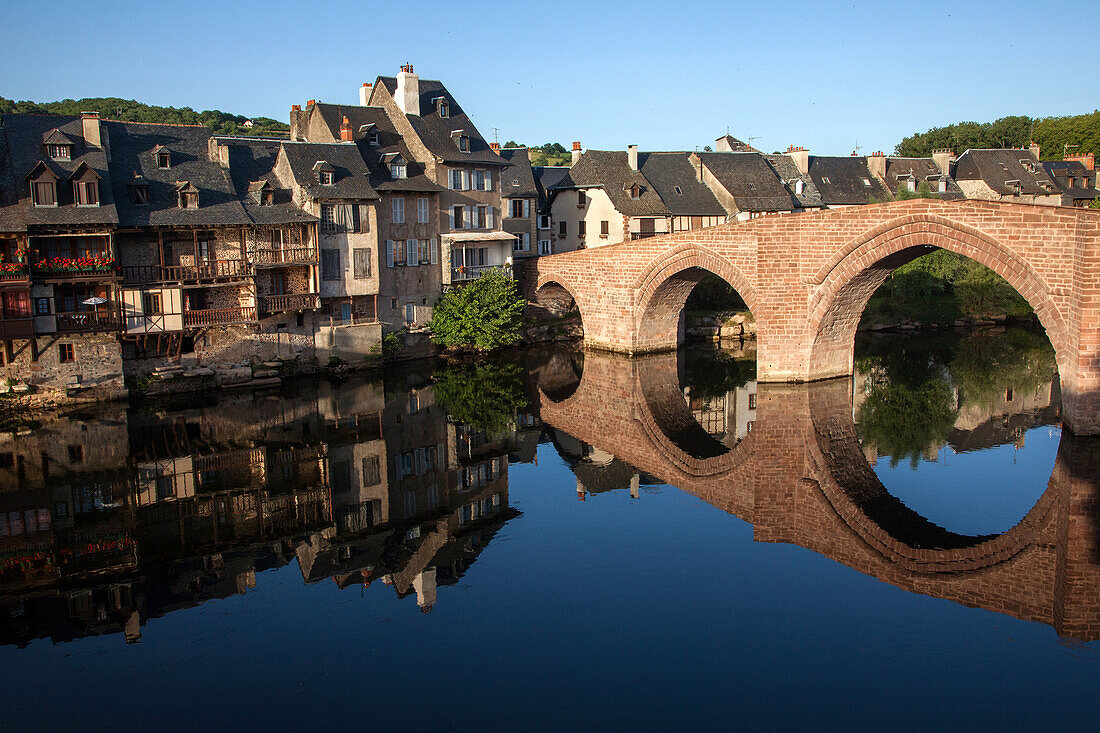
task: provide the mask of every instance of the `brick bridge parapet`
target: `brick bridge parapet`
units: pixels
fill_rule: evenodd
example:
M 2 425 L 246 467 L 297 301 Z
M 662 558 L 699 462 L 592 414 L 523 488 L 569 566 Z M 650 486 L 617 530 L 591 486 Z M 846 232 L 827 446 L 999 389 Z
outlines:
M 999 535 L 972 537 L 951 533 L 918 515 L 888 493 L 866 462 L 852 421 L 851 380 L 837 379 L 805 384 L 765 384 L 758 386 L 755 425 L 747 437 L 720 455 L 708 450 L 692 431 L 703 431 L 694 421 L 679 387 L 677 354 L 668 353 L 632 358 L 592 350 L 585 354 L 581 376 L 542 373 L 539 378 L 553 385 L 553 397 L 540 393 L 541 421 L 753 524 L 755 541 L 794 543 L 900 588 L 1053 625 L 1061 635 L 1090 640 L 1100 638 L 1100 486 L 1100 439 L 1076 437 L 1065 431 L 1050 482 L 1032 509 L 1011 529 Z M 704 457 L 696 458 L 683 445 L 703 446 Z
M 954 251 L 986 265 L 1006 279 L 1033 306 L 1054 347 L 1062 383 L 1064 423 L 1078 435 L 1100 434 L 1100 212 L 1068 208 L 976 201 L 914 200 L 758 219 L 540 258 L 529 267 L 535 301 L 572 299 L 581 314 L 586 347 L 635 354 L 674 349 L 681 341 L 680 316 L 689 292 L 706 272 L 717 274 L 739 291 L 757 321 L 759 379 L 763 382 L 804 382 L 852 374 L 854 333 L 868 299 L 895 268 L 937 247 Z

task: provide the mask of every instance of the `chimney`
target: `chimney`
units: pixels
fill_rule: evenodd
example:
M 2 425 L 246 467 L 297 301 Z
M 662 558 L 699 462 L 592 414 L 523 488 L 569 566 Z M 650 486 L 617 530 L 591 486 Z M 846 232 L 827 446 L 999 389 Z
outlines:
M 719 152 L 733 152 L 729 136 L 725 135 L 715 140 L 715 150 Z
M 950 167 L 953 163 L 955 159 L 954 152 L 950 149 L 937 149 L 933 150 L 932 157 L 933 161 L 940 171 L 942 175 L 950 176 Z
M 805 176 L 808 172 L 809 162 L 809 155 L 807 150 L 802 147 L 789 146 L 786 154 L 790 156 L 801 174 Z
M 1032 155 L 1036 161 L 1040 161 L 1040 145 L 1032 141 L 1030 144 L 1029 149 Z
M 501 149 L 501 147 L 498 142 L 490 143 L 490 149 L 499 156 Z
M 402 112 L 408 115 L 420 116 L 419 76 L 413 73 L 413 67 L 410 63 L 401 67 L 401 71 L 397 77 L 396 100 L 398 106 Z
M 353 132 L 351 123 L 345 115 L 343 118 L 339 129 L 340 133 L 340 139 L 343 141 L 353 141 Z
M 359 90 L 359 99 L 360 106 L 368 106 L 373 88 L 371 83 L 364 82 Z
M 302 109 L 300 105 L 292 105 L 290 109 L 289 120 L 290 118 L 290 128 L 289 139 L 292 141 L 298 141 L 303 139 L 303 133 L 302 129 L 304 121 Z
M 213 136 L 209 137 L 208 154 L 211 160 L 220 164 L 221 167 L 228 169 L 230 164 L 230 150 L 229 145 Z
M 581 146 L 581 142 L 577 141 L 573 141 L 572 146 L 571 165 L 576 165 L 581 157 L 582 153 Z
M 1087 170 L 1092 171 L 1095 169 L 1095 158 L 1094 153 L 1091 152 L 1086 154 L 1064 155 L 1064 160 L 1080 162 Z
M 628 165 L 632 171 L 638 171 L 638 147 L 636 144 L 628 145 L 627 153 L 628 151 Z
M 877 151 L 867 158 L 868 169 L 872 176 L 880 179 L 884 179 L 886 174 L 886 157 L 883 151 Z
M 81 112 L 82 124 L 82 133 L 86 145 L 98 148 L 102 148 L 100 121 L 98 112 L 92 111 Z

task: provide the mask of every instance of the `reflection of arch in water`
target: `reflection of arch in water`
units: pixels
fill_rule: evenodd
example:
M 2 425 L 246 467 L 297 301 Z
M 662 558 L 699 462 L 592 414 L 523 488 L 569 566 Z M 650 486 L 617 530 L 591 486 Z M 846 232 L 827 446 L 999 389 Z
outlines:
M 551 402 L 560 403 L 573 395 L 581 384 L 584 367 L 585 354 L 582 350 L 564 349 L 555 349 L 550 352 L 549 359 L 535 367 L 537 387 Z

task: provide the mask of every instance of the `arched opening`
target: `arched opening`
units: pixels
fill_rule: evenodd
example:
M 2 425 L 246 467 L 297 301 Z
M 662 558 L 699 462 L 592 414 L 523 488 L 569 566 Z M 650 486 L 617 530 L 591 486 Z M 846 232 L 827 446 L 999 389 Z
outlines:
M 559 332 L 565 329 L 571 329 L 576 331 L 573 336 L 583 335 L 584 326 L 582 309 L 574 292 L 559 282 L 549 280 L 539 284 L 529 303 L 529 315 L 539 324 L 543 325 L 550 331 Z

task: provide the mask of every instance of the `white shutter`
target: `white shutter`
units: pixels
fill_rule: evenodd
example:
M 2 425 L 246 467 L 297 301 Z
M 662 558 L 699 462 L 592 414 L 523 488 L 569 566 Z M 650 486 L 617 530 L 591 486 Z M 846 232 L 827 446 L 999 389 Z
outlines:
M 494 207 L 490 205 L 486 207 L 486 227 L 490 229 L 494 228 Z
M 386 240 L 387 252 L 387 256 L 386 263 L 387 267 L 392 268 L 394 261 L 394 244 L 393 240 Z
M 523 213 L 524 218 L 530 218 L 530 200 L 524 198 L 522 207 Z
M 470 173 L 466 170 L 461 170 L 461 190 L 470 190 Z
M 472 229 L 473 207 L 467 204 L 464 208 L 464 220 L 463 224 L 465 229 Z
M 449 227 L 452 232 L 455 228 L 455 220 L 454 207 L 448 207 L 449 223 Z
M 434 237 L 431 241 L 430 257 L 430 261 L 432 265 L 438 264 L 438 258 L 439 254 L 438 249 L 438 242 Z
M 485 182 L 484 190 L 489 191 L 493 191 L 492 175 L 492 171 L 488 169 L 485 173 Z
M 410 266 L 414 266 L 418 264 L 417 249 L 417 240 L 413 239 L 406 239 L 406 265 Z

